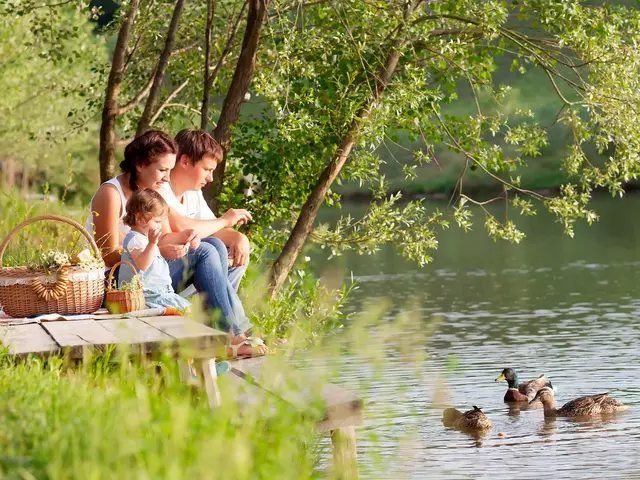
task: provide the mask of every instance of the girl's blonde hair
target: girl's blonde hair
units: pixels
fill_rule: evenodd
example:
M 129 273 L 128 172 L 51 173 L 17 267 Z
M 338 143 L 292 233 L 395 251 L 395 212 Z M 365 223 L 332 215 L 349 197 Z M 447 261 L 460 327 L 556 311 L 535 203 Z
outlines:
M 169 208 L 168 205 L 162 196 L 156 191 L 148 189 L 134 191 L 126 206 L 126 213 L 123 219 L 123 223 L 131 227 L 135 226 L 138 223 L 146 223 L 154 217 L 167 216 Z

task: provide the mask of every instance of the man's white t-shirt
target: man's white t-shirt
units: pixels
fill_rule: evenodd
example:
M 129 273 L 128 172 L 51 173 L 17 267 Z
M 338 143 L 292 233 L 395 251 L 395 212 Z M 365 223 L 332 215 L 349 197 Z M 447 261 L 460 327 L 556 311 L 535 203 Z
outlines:
M 170 208 L 174 208 L 176 212 L 185 217 L 197 220 L 214 220 L 216 217 L 207 204 L 201 190 L 185 191 L 181 203 L 177 198 L 172 189 L 169 183 L 164 183 L 159 193 L 163 196 Z

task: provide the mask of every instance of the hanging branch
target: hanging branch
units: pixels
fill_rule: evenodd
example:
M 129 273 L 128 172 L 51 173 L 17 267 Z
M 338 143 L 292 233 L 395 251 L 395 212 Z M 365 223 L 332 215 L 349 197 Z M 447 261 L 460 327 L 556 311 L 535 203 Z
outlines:
M 248 0 L 245 0 L 239 13 L 232 27 L 225 46 L 221 55 L 212 72 L 209 76 L 209 86 L 205 93 L 207 102 L 209 100 L 210 92 L 213 84 L 233 47 L 233 43 L 239 29 L 241 19 L 242 19 Z M 204 130 L 207 127 L 200 127 Z M 208 125 L 208 117 L 206 121 Z M 208 110 L 208 103 L 207 108 Z

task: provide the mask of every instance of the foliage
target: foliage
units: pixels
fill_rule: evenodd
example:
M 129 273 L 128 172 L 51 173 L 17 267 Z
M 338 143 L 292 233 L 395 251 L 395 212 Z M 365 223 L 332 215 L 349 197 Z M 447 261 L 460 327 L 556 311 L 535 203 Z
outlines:
M 374 201 L 363 219 L 345 218 L 333 227 L 319 227 L 311 238 L 326 245 L 333 255 L 350 248 L 362 253 L 374 251 L 386 242 L 401 242 L 400 253 L 422 265 L 431 259 L 430 252 L 437 244 L 435 227 L 450 220 L 413 202 L 401 209 L 382 172 L 388 147 L 403 149 L 402 173 L 410 182 L 425 165 L 438 165 L 444 149 L 460 160 L 455 189 L 459 201 L 450 216 L 467 230 L 474 225 L 469 205 L 485 206 L 466 185 L 470 174 L 503 193 L 492 201 L 506 202 L 505 215 L 495 216 L 484 209 L 484 224 L 491 237 L 519 243 L 523 238 L 511 209 L 532 215 L 541 206 L 554 214 L 570 236 L 576 221 L 594 222 L 598 215 L 588 207 L 593 190 L 603 188 L 616 195 L 622 194 L 624 184 L 637 178 L 639 142 L 637 124 L 640 14 L 637 9 L 613 4 L 594 5 L 578 0 L 550 2 L 539 0 L 505 1 L 452 0 L 425 3 L 396 0 L 389 2 L 308 2 L 277 0 L 269 3 L 268 18 L 258 54 L 258 64 L 243 118 L 235 127 L 222 206 L 245 205 L 257 221 L 246 230 L 260 248 L 280 249 L 307 199 L 345 135 L 354 133 L 356 143 L 347 163 L 321 202 L 340 208 L 339 183 L 353 183 L 371 190 Z M 152 126 L 173 131 L 186 126 L 197 126 L 202 93 L 203 39 L 206 2 L 187 2 Z M 127 139 L 134 131 L 171 16 L 172 3 L 143 2 L 127 48 L 127 64 L 121 97 L 125 109 L 118 121 L 119 136 Z M 217 100 L 225 95 L 241 43 L 232 32 L 241 31 L 245 23 L 241 0 L 215 2 L 213 64 L 221 63 L 210 95 Z M 527 175 L 546 153 L 558 127 L 570 137 L 558 166 L 557 179 L 567 180 L 557 197 L 526 189 Z M 550 109 L 514 108 L 514 85 L 520 85 L 527 78 L 548 98 L 553 97 L 558 108 L 549 124 Z M 394 48 L 400 52 L 399 63 L 380 101 L 375 100 L 378 76 Z M 121 24 L 127 2 L 123 2 L 100 36 L 112 36 Z M 100 104 L 99 90 L 89 88 L 85 109 L 96 112 Z M 107 69 L 104 60 L 93 62 L 93 77 L 104 80 Z M 37 15 L 36 3 L 26 2 L 23 14 Z M 254 194 L 245 196 L 247 180 Z M 34 33 L 44 42 L 43 28 Z M 361 112 L 371 110 L 371 115 L 361 118 Z M 14 2 L 10 15 L 19 11 Z
M 93 138 L 97 124 L 85 115 L 87 99 L 100 94 L 102 79 L 95 70 L 95 65 L 106 62 L 106 51 L 103 39 L 94 35 L 89 20 L 90 10 L 68 5 L 58 8 L 50 8 L 28 1 L 9 0 L 0 6 L 0 72 L 0 90 L 4 93 L 0 99 L 0 162 L 12 161 L 28 170 L 27 175 L 41 184 L 46 182 L 63 190 L 88 195 L 97 170 L 93 157 L 95 150 Z M 70 171 L 78 177 L 70 178 Z
M 257 217 L 269 225 L 278 220 L 292 222 L 358 109 L 370 100 L 372 80 L 384 61 L 385 48 L 400 27 L 408 29 L 398 70 L 373 117 L 361 127 L 358 145 L 339 179 L 371 186 L 377 199 L 385 192 L 379 151 L 386 145 L 407 137 L 415 149 L 412 163 L 404 165 L 407 177 L 424 162 L 437 162 L 436 150 L 445 147 L 464 158 L 456 191 L 467 202 L 483 205 L 463 190 L 465 172 L 476 169 L 506 193 L 498 199 L 518 208 L 526 201 L 526 212 L 535 212 L 536 204 L 554 213 L 569 235 L 576 220 L 594 221 L 598 217 L 588 206 L 593 189 L 605 187 L 613 194 L 621 194 L 623 185 L 638 175 L 637 101 L 637 72 L 640 61 L 637 51 L 639 11 L 618 6 L 586 6 L 581 2 L 483 2 L 458 0 L 433 3 L 418 9 L 405 27 L 400 14 L 404 2 L 321 3 L 306 8 L 293 6 L 290 2 L 274 2 L 272 15 L 254 87 L 263 102 L 263 109 L 236 129 L 236 170 L 259 179 L 259 192 L 247 200 Z M 494 75 L 498 65 L 509 62 L 519 75 L 537 69 L 559 104 L 555 122 L 564 126 L 572 139 L 559 166 L 571 181 L 555 198 L 521 188 L 522 174 L 547 145 L 550 126 L 538 122 L 536 111 L 505 109 L 512 90 L 509 85 L 497 84 Z M 363 234 L 365 219 L 340 221 L 330 236 L 324 228 L 312 235 L 315 240 L 328 240 L 335 254 L 335 245 L 353 249 L 354 239 L 362 240 L 361 253 L 371 249 L 370 241 L 400 238 L 397 216 L 382 236 L 379 222 L 369 224 L 373 235 Z M 508 216 L 500 220 L 486 212 L 486 229 L 491 236 L 518 243 L 524 236 Z M 474 106 L 474 112 L 456 112 L 452 106 L 463 101 Z M 434 241 L 431 233 L 416 240 L 427 248 Z M 339 197 L 330 191 L 326 203 L 339 206 Z M 421 264 L 428 255 L 405 252 Z M 602 166 L 588 158 L 605 154 L 606 161 Z M 462 203 L 455 212 L 458 217 L 468 208 Z M 423 215 L 421 223 L 428 229 L 429 219 Z M 471 228 L 470 216 L 466 214 L 465 228 Z M 227 190 L 230 201 L 234 190 Z
M 266 292 L 266 275 L 257 273 L 264 269 L 264 262 L 256 266 L 252 266 L 252 271 L 245 281 L 241 294 L 246 311 L 250 313 L 251 320 L 258 330 L 269 337 L 300 336 L 302 345 L 313 345 L 318 343 L 328 335 L 339 331 L 348 323 L 351 313 L 345 309 L 347 302 L 358 287 L 353 278 L 348 285 L 343 284 L 341 277 L 337 282 L 333 282 L 317 278 L 308 271 L 308 264 L 300 266 L 290 277 L 276 297 L 269 299 L 265 296 L 256 295 L 256 292 Z
M 143 290 L 141 278 L 140 274 L 136 274 L 132 276 L 131 281 L 125 281 L 119 284 L 117 289 L 121 291 L 130 291 L 134 292 Z

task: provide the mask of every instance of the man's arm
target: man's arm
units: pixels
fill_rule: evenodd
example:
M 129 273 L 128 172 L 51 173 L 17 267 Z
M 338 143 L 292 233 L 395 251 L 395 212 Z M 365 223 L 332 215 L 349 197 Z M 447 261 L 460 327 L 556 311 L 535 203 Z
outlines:
M 174 209 L 170 207 L 169 216 L 170 229 L 174 232 L 180 232 L 186 230 L 193 230 L 202 238 L 212 235 L 220 230 L 229 226 L 227 219 L 219 218 L 208 220 L 197 220 L 182 216 Z
M 224 229 L 232 230 L 229 228 L 238 224 L 246 223 L 252 219 L 249 212 L 243 209 L 229 209 L 223 216 L 219 218 L 203 220 L 193 219 L 183 216 L 179 213 L 174 208 L 170 208 L 169 213 L 169 222 L 171 231 L 176 232 L 187 230 L 193 230 L 202 238 L 214 235 L 218 236 L 217 233 Z

